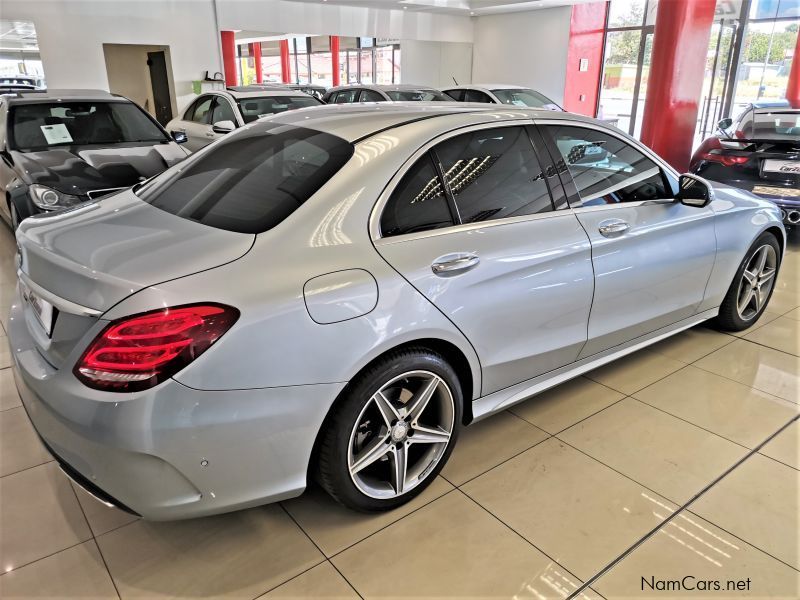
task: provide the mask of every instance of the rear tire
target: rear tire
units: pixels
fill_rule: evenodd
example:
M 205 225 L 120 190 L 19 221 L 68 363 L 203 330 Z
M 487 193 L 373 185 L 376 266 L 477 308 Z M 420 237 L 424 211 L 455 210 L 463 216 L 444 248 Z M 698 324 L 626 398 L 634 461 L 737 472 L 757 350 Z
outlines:
M 759 236 L 747 252 L 720 307 L 719 314 L 715 321 L 716 328 L 726 331 L 741 331 L 750 327 L 758 320 L 768 304 L 774 289 L 780 265 L 781 256 L 780 247 L 776 238 L 772 233 L 766 232 Z
M 461 421 L 463 399 L 458 377 L 453 369 L 440 354 L 424 348 L 411 348 L 393 352 L 368 368 L 353 380 L 326 420 L 321 431 L 317 464 L 317 481 L 331 496 L 346 507 L 365 512 L 388 510 L 406 503 L 421 493 L 436 477 L 448 459 L 457 439 Z

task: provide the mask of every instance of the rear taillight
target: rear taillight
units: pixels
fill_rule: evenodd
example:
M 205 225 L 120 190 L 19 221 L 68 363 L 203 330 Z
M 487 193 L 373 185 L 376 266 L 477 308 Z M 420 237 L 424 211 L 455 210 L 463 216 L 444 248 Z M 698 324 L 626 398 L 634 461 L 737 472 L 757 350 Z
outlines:
M 705 140 L 696 151 L 692 160 L 693 165 L 700 160 L 704 160 L 718 163 L 727 166 L 732 166 L 746 163 L 750 159 L 749 155 L 731 154 L 723 147 L 719 139 L 714 136 Z
M 87 386 L 108 391 L 125 392 L 138 391 L 152 387 L 174 374 L 198 357 L 232 326 L 238 318 L 239 310 L 228 306 L 215 304 L 197 304 L 157 310 L 118 320 L 108 325 L 97 337 L 82 356 L 74 370 L 75 375 Z

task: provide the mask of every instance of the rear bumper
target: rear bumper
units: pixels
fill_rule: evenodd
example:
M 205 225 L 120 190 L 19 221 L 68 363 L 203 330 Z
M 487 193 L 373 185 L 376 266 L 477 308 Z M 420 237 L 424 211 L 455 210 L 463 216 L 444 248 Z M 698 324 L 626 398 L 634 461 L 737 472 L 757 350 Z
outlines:
M 326 413 L 345 384 L 327 384 L 251 390 L 213 391 L 193 390 L 171 379 L 148 391 L 125 395 L 91 390 L 79 382 L 68 369 L 53 369 L 35 348 L 18 303 L 11 310 L 8 335 L 14 361 L 14 375 L 20 397 L 37 433 L 68 475 L 100 499 L 152 520 L 181 519 L 241 509 L 298 495 L 305 489 L 308 464 L 317 434 Z

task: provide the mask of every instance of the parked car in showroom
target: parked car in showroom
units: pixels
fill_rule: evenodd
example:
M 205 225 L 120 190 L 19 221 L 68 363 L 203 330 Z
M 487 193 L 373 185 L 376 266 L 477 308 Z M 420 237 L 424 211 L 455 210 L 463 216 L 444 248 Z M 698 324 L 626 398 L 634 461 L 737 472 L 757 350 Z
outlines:
M 452 101 L 452 99 L 438 90 L 425 86 L 409 85 L 379 85 L 351 84 L 331 88 L 323 98 L 324 102 L 328 104 L 343 104 L 361 102 L 391 102 L 422 101 L 426 102 L 435 101 Z
M 780 208 L 784 223 L 794 225 L 800 222 L 800 109 L 793 109 L 786 103 L 750 104 L 736 120 L 728 118 L 719 121 L 717 132 L 702 142 L 691 159 L 690 170 L 706 178 L 749 191 L 773 202 Z
M 472 102 L 496 104 L 504 104 L 557 111 L 563 111 L 562 107 L 546 96 L 535 90 L 523 87 L 504 84 L 473 84 L 444 88 L 443 92 L 458 102 Z
M 264 90 L 290 90 L 301 91 L 318 99 L 322 100 L 327 92 L 327 88 L 321 85 L 307 84 L 262 83 L 258 84 L 238 86 L 230 86 L 226 88 L 229 91 L 244 92 Z
M 288 112 L 254 122 L 140 186 L 63 215 L 27 219 L 16 234 L 20 252 L 19 289 L 7 325 L 17 389 L 33 425 L 64 471 L 97 497 L 150 519 L 177 519 L 234 510 L 300 495 L 312 476 L 343 505 L 365 511 L 391 509 L 417 496 L 443 468 L 463 427 L 565 381 L 711 318 L 721 330 L 743 330 L 758 320 L 770 299 L 783 256 L 785 234 L 777 207 L 744 191 L 711 185 L 695 175 L 680 175 L 643 144 L 615 129 L 577 115 L 529 109 L 447 103 L 386 103 Z
M 171 134 L 183 134 L 187 138 L 186 147 L 193 152 L 198 150 L 236 129 L 265 116 L 292 110 L 323 105 L 321 101 L 305 93 L 273 87 L 247 91 L 237 91 L 251 86 L 221 91 L 214 91 L 203 93 L 191 102 L 181 115 L 170 121 L 166 127 Z
M 161 172 L 185 158 L 187 154 L 167 133 L 154 118 L 133 102 L 121 96 L 95 90 L 50 90 L 33 92 L 20 92 L 0 96 L 0 187 L 4 194 L 4 201 L 0 202 L 0 214 L 15 230 L 21 220 L 32 215 L 75 206 L 133 185 Z

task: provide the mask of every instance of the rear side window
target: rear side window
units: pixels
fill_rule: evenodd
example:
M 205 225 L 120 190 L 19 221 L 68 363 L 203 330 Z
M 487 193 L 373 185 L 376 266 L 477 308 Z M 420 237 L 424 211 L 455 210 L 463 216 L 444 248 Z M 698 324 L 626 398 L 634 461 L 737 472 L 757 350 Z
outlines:
M 481 91 L 477 90 L 467 90 L 465 97 L 465 102 L 489 103 L 493 103 L 492 99 L 488 95 Z
M 431 156 L 427 153 L 406 173 L 391 196 L 381 216 L 380 224 L 382 236 L 387 237 L 430 230 L 450 226 L 454 224 L 443 189 L 441 180 L 436 172 Z
M 436 146 L 436 153 L 440 161 L 462 222 L 469 223 L 518 216 L 536 214 L 554 210 L 543 171 L 525 127 L 514 126 L 476 131 L 454 137 Z
M 454 90 L 450 90 L 443 92 L 454 100 L 460 102 L 464 100 L 465 92 L 463 89 L 458 89 Z
M 353 145 L 336 136 L 308 129 L 264 122 L 226 137 L 207 151 L 192 156 L 153 179 L 136 192 L 143 200 L 166 212 L 213 227 L 243 233 L 260 234 L 281 223 L 328 181 L 351 157 L 354 151 Z

